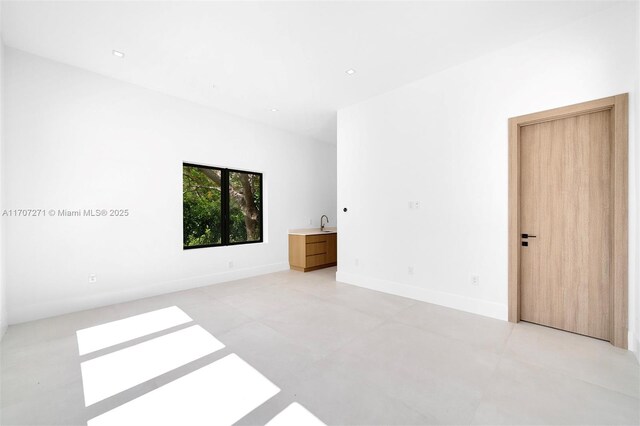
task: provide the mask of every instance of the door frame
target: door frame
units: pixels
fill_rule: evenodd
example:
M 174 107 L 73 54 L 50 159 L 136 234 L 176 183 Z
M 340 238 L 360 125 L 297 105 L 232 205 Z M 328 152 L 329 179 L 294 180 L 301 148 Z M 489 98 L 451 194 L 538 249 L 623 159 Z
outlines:
M 628 349 L 628 329 L 628 93 L 614 96 L 535 113 L 510 118 L 508 122 L 509 130 L 509 154 L 508 158 L 509 190 L 508 213 L 509 217 L 508 230 L 508 321 L 516 323 L 520 321 L 520 200 L 520 127 L 606 110 L 611 110 L 612 148 L 611 164 L 612 182 L 612 234 L 610 280 L 610 343 L 615 346 Z

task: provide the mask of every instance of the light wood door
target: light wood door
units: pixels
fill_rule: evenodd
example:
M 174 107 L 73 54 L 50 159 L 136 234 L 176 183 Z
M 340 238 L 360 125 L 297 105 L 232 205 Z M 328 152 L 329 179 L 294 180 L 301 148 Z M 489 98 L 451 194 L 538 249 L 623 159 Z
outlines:
M 521 320 L 528 321 L 610 341 L 610 303 L 612 228 L 612 153 L 611 110 L 596 112 L 524 126 L 520 129 L 520 232 L 530 237 L 521 239 L 527 246 L 520 245 Z

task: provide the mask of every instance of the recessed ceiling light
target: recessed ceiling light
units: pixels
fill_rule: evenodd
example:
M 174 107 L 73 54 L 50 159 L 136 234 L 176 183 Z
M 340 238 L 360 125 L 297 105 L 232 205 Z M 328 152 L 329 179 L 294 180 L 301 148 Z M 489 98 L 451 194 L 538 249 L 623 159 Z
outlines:
M 345 74 L 352 75 L 356 73 L 357 72 L 353 69 L 349 69 L 345 71 L 347 73 Z
M 271 112 L 278 112 L 279 110 L 275 108 L 273 108 L 272 107 Z
M 115 56 L 120 58 L 124 58 L 125 54 L 122 52 L 115 50 L 113 50 L 112 53 Z

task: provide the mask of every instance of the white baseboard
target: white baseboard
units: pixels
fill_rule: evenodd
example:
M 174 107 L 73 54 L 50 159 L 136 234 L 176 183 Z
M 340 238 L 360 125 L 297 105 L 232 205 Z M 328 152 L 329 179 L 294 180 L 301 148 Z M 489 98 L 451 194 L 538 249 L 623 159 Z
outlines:
M 633 352 L 635 356 L 639 363 L 640 363 L 640 336 L 637 335 L 631 331 L 629 331 L 628 334 L 628 349 Z
M 184 290 L 216 284 L 276 272 L 289 269 L 289 264 L 284 262 L 211 274 L 158 283 L 151 285 L 116 291 L 91 295 L 83 297 L 60 299 L 30 305 L 14 306 L 9 312 L 9 324 L 16 324 L 65 314 L 139 299 Z
M 428 289 L 410 285 L 338 271 L 336 274 L 337 281 L 382 292 L 426 302 L 506 321 L 508 317 L 508 310 L 506 305 L 497 303 Z

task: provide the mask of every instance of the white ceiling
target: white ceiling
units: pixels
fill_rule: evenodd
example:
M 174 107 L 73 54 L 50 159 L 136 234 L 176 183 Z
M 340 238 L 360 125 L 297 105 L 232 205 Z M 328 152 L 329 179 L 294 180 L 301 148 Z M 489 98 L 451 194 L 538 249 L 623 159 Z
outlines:
M 423 2 L 332 2 L 243 2 L 176 2 L 4 1 L 2 5 L 2 33 L 6 45 L 189 100 L 330 143 L 336 141 L 336 111 L 340 108 L 387 91 L 448 67 L 541 33 L 612 5 L 607 1 Z M 125 52 L 124 60 L 111 55 L 113 49 Z M 358 72 L 350 77 L 345 71 L 352 68 Z

